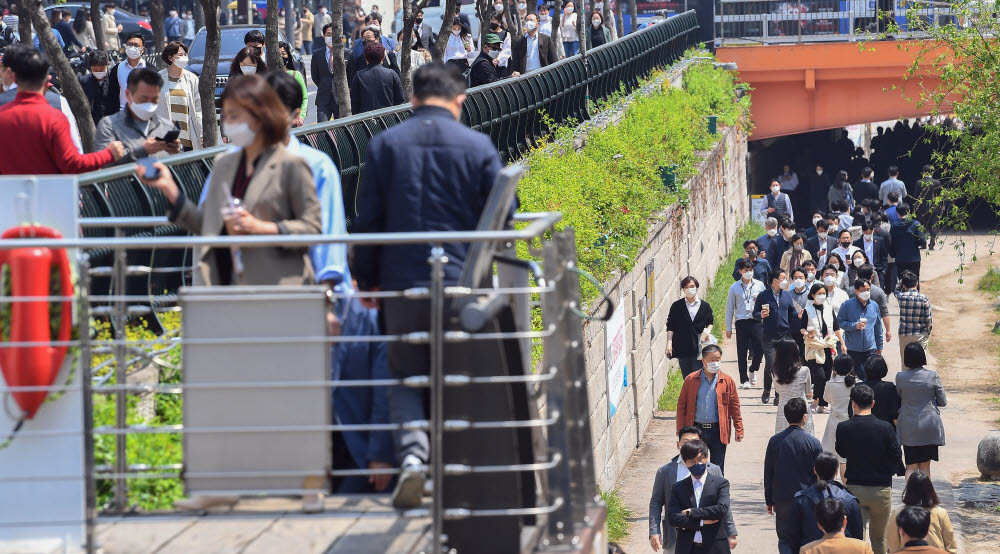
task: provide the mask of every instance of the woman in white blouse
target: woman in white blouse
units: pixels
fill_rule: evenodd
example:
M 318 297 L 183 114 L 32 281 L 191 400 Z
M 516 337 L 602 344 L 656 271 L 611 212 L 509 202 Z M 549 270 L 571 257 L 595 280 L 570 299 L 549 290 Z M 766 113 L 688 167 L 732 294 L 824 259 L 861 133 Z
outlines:
M 572 0 L 565 3 L 564 13 L 561 24 L 561 36 L 566 58 L 578 54 L 580 50 L 580 41 L 577 26 L 578 16 L 575 12 L 575 4 Z
M 470 61 L 474 61 L 478 54 L 475 46 L 475 42 L 469 29 L 462 25 L 459 19 L 455 17 L 452 27 L 451 34 L 448 38 L 444 56 L 446 63 L 452 63 L 460 66 L 463 72 L 470 67 Z

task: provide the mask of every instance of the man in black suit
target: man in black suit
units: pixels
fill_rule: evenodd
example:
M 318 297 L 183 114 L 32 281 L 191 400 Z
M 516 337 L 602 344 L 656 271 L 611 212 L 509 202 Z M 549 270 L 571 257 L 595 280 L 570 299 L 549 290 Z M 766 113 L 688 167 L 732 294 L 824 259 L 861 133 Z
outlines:
M 528 72 L 545 67 L 558 60 L 555 44 L 549 36 L 539 32 L 538 25 L 538 16 L 533 13 L 528 13 L 525 18 L 526 34 L 511 44 L 511 57 L 510 62 L 513 71 L 522 75 Z
M 829 223 L 826 219 L 816 222 L 817 236 L 808 239 L 805 246 L 806 250 L 810 253 L 817 266 L 821 268 L 825 266 L 829 253 L 839 246 L 835 233 L 829 233 Z
M 328 24 L 323 27 L 322 34 L 326 45 L 321 49 L 314 51 L 311 62 L 311 74 L 313 81 L 317 88 L 315 103 L 317 112 L 317 122 L 325 122 L 339 117 L 339 105 L 333 79 L 332 61 L 333 51 L 330 43 L 333 37 L 332 24 Z
M 872 178 L 874 173 L 873 169 L 869 167 L 865 167 L 862 172 L 862 180 L 853 185 L 855 206 L 860 206 L 864 200 L 872 199 L 879 200 L 879 187 L 872 182 Z
M 665 552 L 670 553 L 674 552 L 677 534 L 675 529 L 663 515 L 663 509 L 667 507 L 674 485 L 689 476 L 690 472 L 679 454 L 657 470 L 649 506 L 649 534 L 651 547 L 657 552 L 662 547 Z M 678 449 L 688 442 L 701 439 L 701 430 L 695 426 L 685 426 L 678 433 Z M 730 547 L 735 549 L 737 542 L 737 532 L 730 510 L 726 516 L 724 521 Z M 716 464 L 708 463 L 708 472 L 723 477 L 722 471 Z
M 862 237 L 855 241 L 853 245 L 863 251 L 870 263 L 874 266 L 879 279 L 879 283 L 883 285 L 887 285 L 886 276 L 886 271 L 888 263 L 888 247 L 884 239 L 879 235 L 875 233 L 875 224 L 870 220 L 865 220 L 862 224 Z
M 764 486 L 765 500 L 768 514 L 776 516 L 775 526 L 778 537 L 778 551 L 784 554 L 797 550 L 798 542 L 793 539 L 796 529 L 795 524 L 796 506 L 794 498 L 797 492 L 816 483 L 816 475 L 813 470 L 816 458 L 823 451 L 821 443 L 813 435 L 802 428 L 809 416 L 805 400 L 799 397 L 793 397 L 785 404 L 783 411 L 788 427 L 770 438 L 767 446 L 764 464 Z
M 676 554 L 729 554 L 731 550 L 726 529 L 720 522 L 724 520 L 730 510 L 729 483 L 724 477 L 708 472 L 709 447 L 700 440 L 693 440 L 682 445 L 680 455 L 690 475 L 672 487 L 668 510 L 668 520 L 677 531 Z

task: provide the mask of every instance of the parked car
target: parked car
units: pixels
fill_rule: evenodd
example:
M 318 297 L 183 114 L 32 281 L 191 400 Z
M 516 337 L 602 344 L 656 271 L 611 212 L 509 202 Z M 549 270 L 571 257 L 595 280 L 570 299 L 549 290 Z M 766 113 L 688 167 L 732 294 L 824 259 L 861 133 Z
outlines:
M 138 32 L 142 34 L 147 51 L 153 47 L 153 35 L 151 26 L 148 19 L 134 14 L 120 7 L 116 6 L 115 13 L 116 22 L 123 27 L 120 37 L 123 45 L 125 37 L 131 33 Z M 51 21 L 51 10 L 57 9 L 70 11 L 71 15 L 75 19 L 77 10 L 81 7 L 91 8 L 89 4 L 77 3 L 68 3 L 66 4 L 56 4 L 45 8 L 46 16 Z
M 216 86 L 215 95 L 217 107 L 219 98 L 228 81 L 231 63 L 238 53 L 245 47 L 244 36 L 252 30 L 258 30 L 264 33 L 265 29 L 264 25 L 250 24 L 223 26 L 220 32 L 221 37 L 219 59 L 216 74 Z M 189 62 L 187 69 L 200 76 L 204 65 L 207 32 L 203 26 L 196 35 L 189 49 Z M 279 30 L 279 41 L 286 41 L 283 32 Z

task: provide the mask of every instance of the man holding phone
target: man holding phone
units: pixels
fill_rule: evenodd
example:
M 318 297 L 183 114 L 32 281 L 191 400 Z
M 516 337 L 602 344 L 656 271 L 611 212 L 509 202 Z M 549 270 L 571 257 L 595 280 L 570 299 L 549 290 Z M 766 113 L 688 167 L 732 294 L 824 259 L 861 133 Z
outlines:
M 99 149 L 114 141 L 120 141 L 124 144 L 125 154 L 116 164 L 134 163 L 141 158 L 150 157 L 162 157 L 180 152 L 181 146 L 178 136 L 179 132 L 170 121 L 156 116 L 156 111 L 163 80 L 155 70 L 147 68 L 137 68 L 129 74 L 126 91 L 126 109 L 105 117 L 99 122 L 96 131 L 96 144 Z

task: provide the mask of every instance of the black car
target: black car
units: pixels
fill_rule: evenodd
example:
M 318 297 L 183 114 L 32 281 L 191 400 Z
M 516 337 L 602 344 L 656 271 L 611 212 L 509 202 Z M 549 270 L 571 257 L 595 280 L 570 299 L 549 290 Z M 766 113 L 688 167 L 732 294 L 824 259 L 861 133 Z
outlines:
M 215 95 L 217 102 L 228 80 L 231 63 L 237 54 L 245 47 L 244 36 L 253 29 L 264 33 L 266 28 L 262 25 L 245 24 L 241 25 L 223 26 L 220 33 L 221 37 L 219 59 L 216 74 L 216 88 Z M 207 31 L 203 28 L 197 32 L 189 51 L 189 63 L 187 69 L 200 76 L 204 63 Z M 279 29 L 279 41 L 285 41 L 284 34 Z
M 125 37 L 132 33 L 137 32 L 141 33 L 144 37 L 144 41 L 147 51 L 153 47 L 153 35 L 151 26 L 148 19 L 134 14 L 120 7 L 116 6 L 114 15 L 117 23 L 123 27 L 122 31 L 119 35 L 122 43 L 124 43 Z M 47 18 L 51 21 L 51 10 L 58 9 L 70 12 L 75 20 L 77 10 L 81 7 L 91 8 L 89 4 L 75 3 L 68 3 L 49 6 L 45 8 Z

